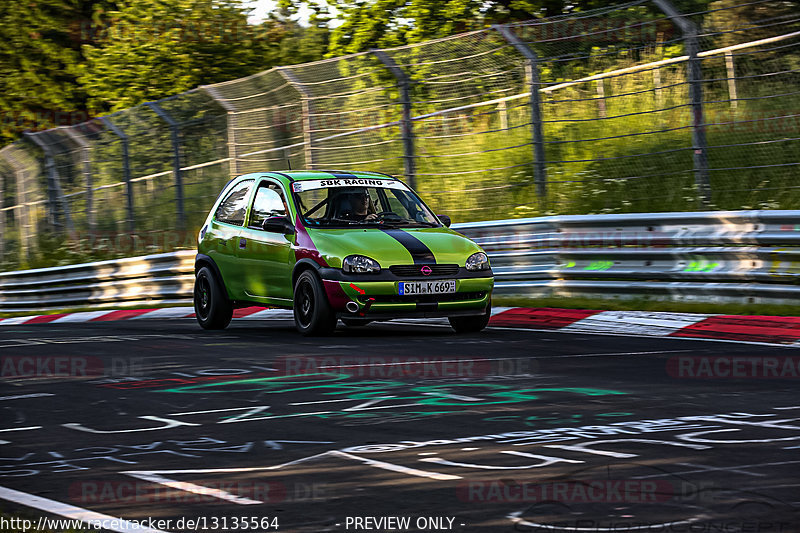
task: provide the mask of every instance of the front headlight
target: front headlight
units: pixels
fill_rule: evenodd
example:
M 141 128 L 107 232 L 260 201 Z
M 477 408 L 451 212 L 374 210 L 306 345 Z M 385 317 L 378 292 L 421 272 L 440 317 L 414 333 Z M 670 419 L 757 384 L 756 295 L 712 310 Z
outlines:
M 380 272 L 380 266 L 377 261 L 365 256 L 357 255 L 352 255 L 344 258 L 342 265 L 342 270 L 349 273 L 376 273 Z
M 465 266 L 468 271 L 480 271 L 489 269 L 489 262 L 488 258 L 486 254 L 482 252 L 478 252 L 471 255 L 467 260 Z

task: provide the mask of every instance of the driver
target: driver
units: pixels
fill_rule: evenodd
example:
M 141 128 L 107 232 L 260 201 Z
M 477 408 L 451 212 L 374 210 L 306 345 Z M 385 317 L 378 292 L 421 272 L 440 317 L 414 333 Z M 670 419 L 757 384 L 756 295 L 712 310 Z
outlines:
M 357 221 L 372 221 L 378 218 L 373 205 L 366 188 L 355 188 L 345 192 L 345 198 L 349 201 L 350 209 L 341 214 L 342 218 Z

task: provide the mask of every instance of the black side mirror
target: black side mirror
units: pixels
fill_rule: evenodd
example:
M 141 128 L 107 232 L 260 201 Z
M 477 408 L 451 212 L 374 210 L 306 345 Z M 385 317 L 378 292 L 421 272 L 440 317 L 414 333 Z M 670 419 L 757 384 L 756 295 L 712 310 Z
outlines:
M 262 222 L 262 230 L 270 232 L 284 234 L 295 234 L 295 228 L 288 218 L 283 216 L 272 216 L 274 217 L 269 217 Z
M 450 227 L 452 222 L 450 217 L 446 215 L 437 215 L 438 218 L 446 227 Z

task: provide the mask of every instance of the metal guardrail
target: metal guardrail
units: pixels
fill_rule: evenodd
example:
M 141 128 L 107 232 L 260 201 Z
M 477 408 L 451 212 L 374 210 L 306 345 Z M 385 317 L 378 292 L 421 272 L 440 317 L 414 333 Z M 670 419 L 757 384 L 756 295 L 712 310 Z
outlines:
M 504 296 L 670 300 L 679 301 L 794 304 L 800 301 L 800 219 L 800 210 L 775 210 L 771 211 L 729 211 L 560 216 L 457 225 L 457 229 L 483 246 L 489 253 L 496 279 L 496 294 Z
M 562 216 L 457 224 L 452 228 L 478 242 L 489 253 L 496 279 L 495 294 L 504 296 L 673 300 L 679 301 L 793 304 L 800 300 L 800 211 L 730 211 Z M 179 252 L 69 266 L 14 272 L 0 273 L 0 312 L 23 312 L 75 307 L 155 306 L 170 303 L 191 303 L 194 251 Z
M 156 306 L 170 304 L 190 304 L 194 279 L 194 263 L 195 251 L 176 252 L 58 267 L 0 273 L 0 313 L 38 311 L 83 307 L 107 308 L 123 306 Z

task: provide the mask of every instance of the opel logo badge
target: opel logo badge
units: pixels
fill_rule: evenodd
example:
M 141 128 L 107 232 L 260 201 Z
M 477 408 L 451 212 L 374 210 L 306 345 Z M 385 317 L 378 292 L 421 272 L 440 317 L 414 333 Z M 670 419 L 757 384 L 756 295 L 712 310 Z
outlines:
M 432 274 L 432 270 L 430 266 L 429 266 L 426 265 L 421 268 L 421 273 L 426 276 L 428 276 Z

